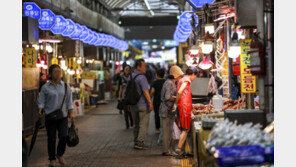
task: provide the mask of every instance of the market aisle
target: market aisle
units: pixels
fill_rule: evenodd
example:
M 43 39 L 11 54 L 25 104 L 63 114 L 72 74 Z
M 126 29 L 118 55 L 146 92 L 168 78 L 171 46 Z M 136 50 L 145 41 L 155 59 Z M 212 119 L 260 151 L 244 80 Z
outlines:
M 137 150 L 133 149 L 133 129 L 126 130 L 123 115 L 119 115 L 116 107 L 116 103 L 114 102 L 107 105 L 102 105 L 95 109 L 89 112 L 84 116 L 76 119 L 76 126 L 78 127 L 79 131 L 80 142 L 78 146 L 71 148 L 67 147 L 65 158 L 68 162 L 68 166 L 75 167 L 87 167 L 85 166 L 94 167 L 112 166 L 137 167 L 150 167 L 159 166 L 164 167 L 181 166 L 181 161 L 171 157 L 165 157 L 161 156 L 161 146 L 157 146 L 157 141 L 158 135 L 154 133 L 154 116 L 152 111 L 151 113 L 150 126 L 146 144 L 152 148 L 148 150 Z M 37 138 L 36 144 L 29 158 L 28 167 L 43 167 L 48 165 L 46 143 L 46 132 L 42 131 Z

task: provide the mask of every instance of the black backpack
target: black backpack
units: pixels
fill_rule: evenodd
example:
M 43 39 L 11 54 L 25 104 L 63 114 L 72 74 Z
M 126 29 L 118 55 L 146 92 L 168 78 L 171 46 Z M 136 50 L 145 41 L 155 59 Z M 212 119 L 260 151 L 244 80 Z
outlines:
M 142 74 L 137 74 L 133 79 L 131 74 L 130 79 L 129 81 L 128 81 L 125 94 L 124 99 L 125 100 L 124 103 L 126 105 L 136 105 L 140 99 L 142 95 L 143 94 L 139 94 L 137 90 L 137 86 L 135 80 L 139 75 L 144 75 Z

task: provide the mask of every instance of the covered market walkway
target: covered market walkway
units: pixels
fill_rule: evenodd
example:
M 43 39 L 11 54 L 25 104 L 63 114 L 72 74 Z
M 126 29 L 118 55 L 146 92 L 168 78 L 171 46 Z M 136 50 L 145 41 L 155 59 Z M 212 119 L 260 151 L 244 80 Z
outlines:
M 124 121 L 124 116 L 119 114 L 118 110 L 116 108 L 117 103 L 113 102 L 106 105 L 100 105 L 99 107 L 87 112 L 85 116 L 76 118 L 76 126 L 78 129 L 80 139 L 80 143 L 74 148 L 67 147 L 67 150 L 65 154 L 65 158 L 68 164 L 67 166 L 76 167 L 96 167 L 111 166 L 137 167 L 149 167 L 153 166 L 170 167 L 181 167 L 181 160 L 178 160 L 173 157 L 166 157 L 161 155 L 162 151 L 162 147 L 157 145 L 158 134 L 154 134 L 154 113 L 151 112 L 149 131 L 147 137 L 147 145 L 151 148 L 147 150 L 135 150 L 133 147 L 133 129 L 131 128 L 127 130 Z M 29 167 L 43 167 L 48 165 L 47 154 L 47 138 L 45 130 L 41 130 L 37 138 L 36 144 L 27 163 Z M 30 139 L 26 141 L 29 143 Z

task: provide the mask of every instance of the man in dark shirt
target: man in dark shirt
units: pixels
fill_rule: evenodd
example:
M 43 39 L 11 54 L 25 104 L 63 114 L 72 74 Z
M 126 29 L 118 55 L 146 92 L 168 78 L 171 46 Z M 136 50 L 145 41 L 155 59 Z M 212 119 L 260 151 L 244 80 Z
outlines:
M 164 77 L 165 73 L 165 70 L 163 69 L 158 69 L 156 73 L 156 80 L 152 83 L 151 88 L 151 92 L 150 94 L 152 98 L 154 95 L 153 103 L 155 115 L 155 131 L 156 133 L 160 133 L 160 129 L 159 131 L 160 125 L 159 108 L 159 107 L 161 103 L 161 92 L 163 85 L 165 81 Z

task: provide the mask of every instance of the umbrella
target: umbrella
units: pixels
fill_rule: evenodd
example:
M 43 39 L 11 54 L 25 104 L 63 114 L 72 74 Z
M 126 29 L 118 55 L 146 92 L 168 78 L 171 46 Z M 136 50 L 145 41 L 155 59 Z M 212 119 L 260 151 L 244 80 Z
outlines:
M 41 126 L 41 122 L 40 118 L 36 121 L 35 126 L 35 128 L 31 141 L 29 152 L 29 157 L 30 155 L 32 150 L 34 146 L 37 136 L 37 134 L 39 130 L 40 124 Z

